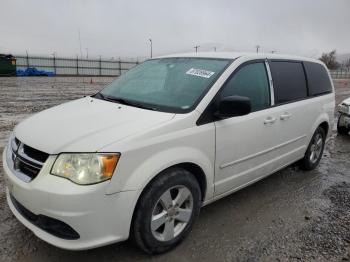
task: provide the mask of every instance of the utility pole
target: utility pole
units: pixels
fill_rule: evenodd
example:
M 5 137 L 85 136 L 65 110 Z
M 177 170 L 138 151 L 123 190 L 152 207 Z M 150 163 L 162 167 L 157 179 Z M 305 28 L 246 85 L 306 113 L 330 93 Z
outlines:
M 80 59 L 82 59 L 82 46 L 81 41 L 80 28 L 78 31 L 79 44 L 80 52 Z
M 152 53 L 153 51 L 152 48 L 153 50 L 153 45 L 152 40 L 153 39 L 149 38 L 150 44 L 150 55 L 151 59 L 153 55 Z
M 256 45 L 256 52 L 259 53 L 260 45 Z
M 88 59 L 88 48 L 84 48 L 86 49 L 86 59 Z
M 197 46 L 194 46 L 195 51 L 197 54 L 197 51 L 200 46 L 199 45 L 195 45 Z

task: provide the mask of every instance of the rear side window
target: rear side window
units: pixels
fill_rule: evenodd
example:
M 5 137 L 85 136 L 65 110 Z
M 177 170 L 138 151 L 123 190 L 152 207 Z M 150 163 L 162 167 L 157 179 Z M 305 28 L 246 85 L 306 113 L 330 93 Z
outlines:
M 332 86 L 326 69 L 321 64 L 310 62 L 304 62 L 308 83 L 309 90 L 309 94 L 312 96 L 329 93 L 332 92 Z
M 269 84 L 266 69 L 264 63 L 257 63 L 249 64 L 244 66 L 234 73 L 230 80 L 226 83 L 221 93 L 221 97 L 234 96 L 241 96 L 248 97 L 251 102 L 252 111 L 260 110 L 266 108 L 270 106 L 270 99 Z
M 278 104 L 290 102 L 297 100 L 302 99 L 307 97 L 307 89 L 305 75 L 302 63 L 301 62 L 283 61 L 273 61 L 269 63 L 270 65 L 273 82 L 275 98 L 275 103 Z

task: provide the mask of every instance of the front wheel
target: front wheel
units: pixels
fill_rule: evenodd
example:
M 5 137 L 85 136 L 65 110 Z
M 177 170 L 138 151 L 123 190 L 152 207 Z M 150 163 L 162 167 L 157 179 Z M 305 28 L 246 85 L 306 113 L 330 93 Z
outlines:
M 186 170 L 179 168 L 169 168 L 161 174 L 148 186 L 142 194 L 135 211 L 133 223 L 132 234 L 133 239 L 140 248 L 150 254 L 163 253 L 173 248 L 183 240 L 189 233 L 199 213 L 201 205 L 201 191 L 195 176 Z
M 326 134 L 323 128 L 322 127 L 318 127 L 315 132 L 310 142 L 307 150 L 304 157 L 301 161 L 300 164 L 301 164 L 301 168 L 305 170 L 311 170 L 315 168 L 319 163 L 322 157 L 323 152 L 325 144 Z

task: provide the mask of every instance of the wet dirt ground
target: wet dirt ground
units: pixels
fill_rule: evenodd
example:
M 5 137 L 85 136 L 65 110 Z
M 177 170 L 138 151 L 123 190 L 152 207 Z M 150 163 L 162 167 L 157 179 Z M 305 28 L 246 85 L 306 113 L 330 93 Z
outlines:
M 152 257 L 145 254 L 128 242 L 119 243 L 91 250 L 74 252 L 60 249 L 43 242 L 17 221 L 8 208 L 5 197 L 5 188 L 3 178 L 3 171 L 0 167 L 0 261 L 148 261 L 311 261 L 350 261 L 350 136 L 338 136 L 333 128 L 331 138 L 327 145 L 321 162 L 316 170 L 309 172 L 302 171 L 295 165 L 290 166 L 251 186 L 203 208 L 194 229 L 186 240 L 174 250 L 168 253 Z M 111 78 L 93 78 L 91 83 L 91 78 L 0 78 L 0 150 L 2 151 L 8 136 L 14 125 L 29 115 L 47 108 L 84 95 L 92 94 L 111 81 Z M 350 96 L 350 81 L 335 81 L 337 102 Z

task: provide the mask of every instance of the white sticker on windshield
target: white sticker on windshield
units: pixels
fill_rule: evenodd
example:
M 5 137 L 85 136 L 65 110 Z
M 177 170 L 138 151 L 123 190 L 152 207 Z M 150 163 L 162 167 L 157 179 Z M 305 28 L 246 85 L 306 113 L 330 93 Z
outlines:
M 214 72 L 201 69 L 198 69 L 193 68 L 189 69 L 186 73 L 186 74 L 193 75 L 206 78 L 209 78 L 214 74 L 216 73 Z

